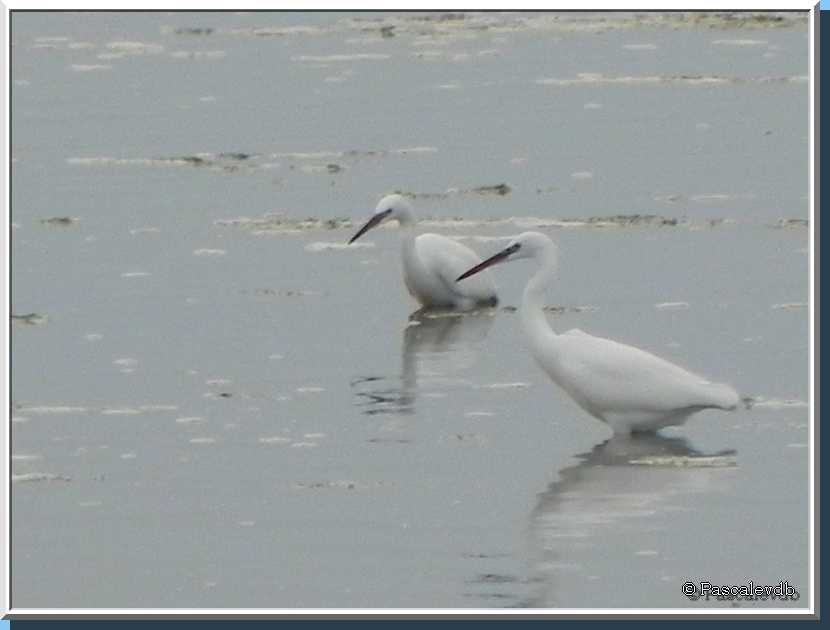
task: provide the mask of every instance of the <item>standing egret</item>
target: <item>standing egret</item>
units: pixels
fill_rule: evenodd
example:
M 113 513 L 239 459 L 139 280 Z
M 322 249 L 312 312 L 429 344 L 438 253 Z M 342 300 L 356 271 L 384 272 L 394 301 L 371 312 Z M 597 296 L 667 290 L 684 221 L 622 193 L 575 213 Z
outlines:
M 400 194 L 387 195 L 380 200 L 373 215 L 349 241 L 350 245 L 366 232 L 387 220 L 397 219 L 402 229 L 402 257 L 404 281 L 409 292 L 421 305 L 428 308 L 445 307 L 467 310 L 480 306 L 495 306 L 498 300 L 494 283 L 489 274 L 465 282 L 457 283 L 456 279 L 464 270 L 482 262 L 472 250 L 458 242 L 444 236 L 428 233 L 416 235 L 416 220 L 410 203 Z
M 579 406 L 596 418 L 608 424 L 616 435 L 636 432 L 652 432 L 667 426 L 682 424 L 692 413 L 709 408 L 735 410 L 739 400 L 737 393 L 728 385 L 712 383 L 648 352 L 604 338 L 592 336 L 576 329 L 560 334 L 555 333 L 548 324 L 543 311 L 543 292 L 556 272 L 557 248 L 547 236 L 537 232 L 525 232 L 512 240 L 506 248 L 460 275 L 457 279 L 462 280 L 495 264 L 531 257 L 540 267 L 529 281 L 524 291 L 520 311 L 521 323 L 533 356 L 554 382 L 567 392 Z

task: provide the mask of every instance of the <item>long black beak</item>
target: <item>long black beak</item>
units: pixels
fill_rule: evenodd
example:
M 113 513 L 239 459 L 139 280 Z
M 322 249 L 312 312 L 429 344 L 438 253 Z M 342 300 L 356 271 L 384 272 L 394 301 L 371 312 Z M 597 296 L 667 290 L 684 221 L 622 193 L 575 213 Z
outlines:
M 365 233 L 375 227 L 380 223 L 391 213 L 391 209 L 380 213 L 374 214 L 358 231 L 347 243 L 351 244 L 359 238 Z
M 489 267 L 504 261 L 519 248 L 518 244 L 513 244 L 473 267 L 462 274 L 455 280 L 457 282 L 476 274 Z

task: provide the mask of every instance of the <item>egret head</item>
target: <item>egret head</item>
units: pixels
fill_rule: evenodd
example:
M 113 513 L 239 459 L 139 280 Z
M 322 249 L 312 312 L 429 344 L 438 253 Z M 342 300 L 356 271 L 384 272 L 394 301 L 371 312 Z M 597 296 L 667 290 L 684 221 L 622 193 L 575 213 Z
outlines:
M 525 232 L 513 238 L 506 247 L 492 256 L 460 275 L 455 281 L 460 281 L 494 265 L 510 261 L 528 258 L 540 259 L 544 256 L 555 256 L 556 248 L 552 240 L 544 234 L 537 232 Z
M 396 219 L 402 224 L 409 224 L 413 222 L 413 217 L 411 204 L 403 195 L 397 194 L 392 194 L 386 196 L 381 199 L 376 208 L 374 213 L 370 218 L 349 241 L 350 244 L 357 240 L 362 235 L 373 228 L 388 220 Z

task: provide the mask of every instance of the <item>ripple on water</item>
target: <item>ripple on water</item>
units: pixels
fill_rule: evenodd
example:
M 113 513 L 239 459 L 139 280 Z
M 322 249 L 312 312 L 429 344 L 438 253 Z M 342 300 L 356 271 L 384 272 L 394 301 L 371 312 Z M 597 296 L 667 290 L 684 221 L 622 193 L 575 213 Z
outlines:
M 189 417 L 180 417 L 175 419 L 176 424 L 199 424 L 205 422 L 205 418 L 198 416 L 191 416 Z
M 189 443 L 193 444 L 202 445 L 207 445 L 216 443 L 216 438 L 212 437 L 195 437 L 190 439 L 189 438 Z
M 94 72 L 107 71 L 112 69 L 112 66 L 107 64 L 73 64 L 69 66 L 72 71 L 81 73 Z
M 208 257 L 217 257 L 226 255 L 226 250 L 220 249 L 201 248 L 193 251 L 193 256 Z
M 11 454 L 11 462 L 22 461 L 32 461 L 42 459 L 42 456 L 37 454 Z
M 752 39 L 748 39 L 718 39 L 713 41 L 712 44 L 718 46 L 736 46 L 740 47 L 763 46 L 768 44 L 768 40 Z
M 362 61 L 385 60 L 391 58 L 391 55 L 382 53 L 358 53 L 354 54 L 311 55 L 300 55 L 292 56 L 291 60 L 296 62 L 326 63 L 339 63 L 353 61 Z
M 439 443 L 453 445 L 465 445 L 484 447 L 488 445 L 489 441 L 487 437 L 478 433 L 454 433 L 439 437 Z
M 490 573 L 483 573 L 485 574 L 480 574 L 473 579 L 468 581 L 468 583 L 475 584 L 501 584 L 518 582 L 519 581 L 517 577 L 511 575 Z
M 349 244 L 341 242 L 336 242 L 318 241 L 307 244 L 304 249 L 309 252 L 318 252 L 336 250 L 348 250 L 367 249 L 375 247 L 375 243 L 370 241 L 362 241 Z
M 209 60 L 222 59 L 227 56 L 227 52 L 223 50 L 206 50 L 204 51 L 173 51 L 169 53 L 169 57 L 176 59 L 201 60 Z
M 793 399 L 777 399 L 779 398 L 767 399 L 759 397 L 757 398 L 748 398 L 744 400 L 747 408 L 754 409 L 764 409 L 775 410 L 793 408 L 808 408 L 809 404 L 804 401 Z
M 131 407 L 118 407 L 116 408 L 106 408 L 101 411 L 101 415 L 119 415 L 123 416 L 132 415 L 139 415 L 143 412 L 139 409 Z
M 598 73 L 578 73 L 574 78 L 540 78 L 535 80 L 535 84 L 560 87 L 583 86 L 624 85 L 632 86 L 655 85 L 721 86 L 748 84 L 793 83 L 805 83 L 809 78 L 805 75 L 763 76 L 750 77 L 742 76 L 710 75 L 627 75 L 609 76 Z
M 690 307 L 689 303 L 680 301 L 681 302 L 668 302 L 658 303 L 654 305 L 656 309 L 661 310 L 686 310 Z
M 772 305 L 772 309 L 777 310 L 798 310 L 806 308 L 809 305 L 805 302 L 793 302 L 789 303 L 784 303 L 776 304 Z
M 647 457 L 632 459 L 627 462 L 632 465 L 662 467 L 687 468 L 733 468 L 737 467 L 736 457 L 734 453 L 710 456 L 690 456 L 674 455 L 664 456 L 658 455 Z
M 291 438 L 286 437 L 282 436 L 271 436 L 267 437 L 259 437 L 258 442 L 262 444 L 273 445 L 277 445 L 288 444 L 292 442 Z
M 320 393 L 325 391 L 325 388 L 318 386 L 303 386 L 297 388 L 296 391 L 298 393 Z
M 152 412 L 177 411 L 178 406 L 169 404 L 146 404 L 138 406 L 141 411 Z
M 160 233 L 160 229 L 156 227 L 143 227 L 139 228 L 134 228 L 129 230 L 130 234 L 133 235 Z
M 384 481 L 375 481 L 367 482 L 352 480 L 342 480 L 334 480 L 311 482 L 293 482 L 292 487 L 296 489 L 306 489 L 310 490 L 327 489 L 360 490 L 366 490 L 375 488 L 392 487 L 395 483 Z
M 129 55 L 136 55 L 159 54 L 164 51 L 164 46 L 156 43 L 136 41 L 111 41 L 106 44 L 106 49 Z

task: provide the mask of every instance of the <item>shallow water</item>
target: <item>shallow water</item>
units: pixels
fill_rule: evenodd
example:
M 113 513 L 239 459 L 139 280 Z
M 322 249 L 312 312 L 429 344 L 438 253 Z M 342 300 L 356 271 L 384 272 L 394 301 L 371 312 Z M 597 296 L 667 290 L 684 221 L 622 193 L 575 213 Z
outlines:
M 807 27 L 805 21 L 687 20 L 680 16 L 486 14 L 423 20 L 416 14 L 18 14 L 13 15 L 12 332 L 12 604 L 16 607 L 729 607 L 730 602 L 691 602 L 681 595 L 681 582 L 794 584 L 802 596 L 798 602 L 741 602 L 741 606 L 805 605 L 808 600 L 808 376 Z M 351 248 L 341 247 L 385 191 L 410 191 L 426 227 L 459 238 L 483 255 L 496 251 L 508 235 L 531 228 L 551 233 L 561 248 L 560 278 L 549 293 L 550 323 L 630 342 L 735 387 L 755 404 L 732 414 L 705 412 L 656 439 L 620 442 L 554 387 L 526 353 L 514 309 L 530 267 L 521 263 L 497 269 L 502 306 L 457 318 L 443 313 L 409 319 L 416 307 L 401 284 L 396 230 L 376 230 Z

